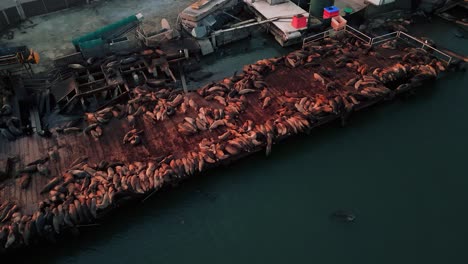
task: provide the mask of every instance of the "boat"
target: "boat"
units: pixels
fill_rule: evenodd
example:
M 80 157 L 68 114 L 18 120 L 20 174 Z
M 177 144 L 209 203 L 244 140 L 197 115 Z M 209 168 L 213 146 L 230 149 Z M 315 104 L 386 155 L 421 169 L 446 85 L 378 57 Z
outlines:
M 240 0 L 200 0 L 185 8 L 179 15 L 180 22 L 184 29 L 191 33 L 193 28 L 204 26 L 208 26 L 212 27 L 216 24 L 224 24 L 223 18 L 226 16 L 230 18 L 226 13 L 235 9 L 239 9 L 242 3 Z

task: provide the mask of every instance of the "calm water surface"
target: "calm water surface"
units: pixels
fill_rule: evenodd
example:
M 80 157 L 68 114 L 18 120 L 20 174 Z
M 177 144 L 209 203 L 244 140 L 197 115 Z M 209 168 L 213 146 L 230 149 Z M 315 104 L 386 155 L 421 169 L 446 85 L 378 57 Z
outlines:
M 321 128 L 310 135 L 299 136 L 273 146 L 272 156 L 267 157 L 260 153 L 235 163 L 227 168 L 216 169 L 189 181 L 177 188 L 154 196 L 144 203 L 124 208 L 107 221 L 105 226 L 89 230 L 78 238 L 56 246 L 39 254 L 34 253 L 22 260 L 40 263 L 321 263 L 393 264 L 398 263 L 468 263 L 468 104 L 468 73 L 453 73 L 427 86 L 414 97 L 381 105 L 355 115 L 344 129 L 337 124 Z M 219 55 L 207 60 L 205 70 L 213 71 L 216 80 L 260 58 L 276 56 L 285 51 L 270 42 L 252 42 L 234 48 L 223 56 Z M 436 25 L 420 25 L 417 34 L 429 36 L 446 47 L 468 55 L 468 42 L 454 37 L 451 24 L 440 22 Z M 330 213 L 338 209 L 350 209 L 358 216 L 354 224 L 337 223 L 329 219 Z M 240 49 L 243 55 L 233 57 Z

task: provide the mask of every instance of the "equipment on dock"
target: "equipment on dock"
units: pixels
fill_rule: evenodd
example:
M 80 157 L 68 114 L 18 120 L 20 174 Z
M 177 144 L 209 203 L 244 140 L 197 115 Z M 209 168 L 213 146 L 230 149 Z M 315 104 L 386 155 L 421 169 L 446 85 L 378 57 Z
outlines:
M 297 29 L 306 27 L 307 25 L 307 17 L 304 16 L 300 14 L 298 15 L 294 15 L 292 21 L 292 26 Z
M 305 17 L 309 17 L 309 23 L 315 24 L 320 21 L 309 16 L 309 13 L 304 10 L 300 7 L 289 0 L 282 3 L 276 4 L 273 5 L 266 1 L 244 0 L 248 9 L 256 16 L 259 21 L 262 21 L 272 19 L 276 19 L 266 25 L 268 31 L 272 33 L 280 45 L 287 46 L 300 42 L 307 28 L 306 26 L 298 28 L 293 24 L 294 16 L 301 15 Z
M 328 7 L 333 6 L 334 2 L 334 0 L 310 0 L 309 7 L 309 13 L 311 17 L 319 18 L 323 17 L 324 13 L 324 8 Z
M 336 16 L 331 19 L 331 27 L 336 31 L 343 30 L 347 23 L 347 20 L 340 16 Z
M 222 25 L 226 24 L 226 22 L 230 20 L 238 13 L 242 10 L 242 0 L 203 0 L 189 6 L 185 9 L 179 14 L 179 21 L 184 29 L 188 32 L 192 32 L 193 29 L 197 27 L 208 26 L 214 30 L 220 29 Z
M 124 35 L 137 28 L 140 24 L 143 18 L 143 14 L 139 13 L 103 27 L 95 31 L 73 39 L 72 42 L 76 50 L 82 53 L 85 58 L 92 57 L 101 57 L 109 53 L 115 53 L 115 52 L 123 49 L 129 51 L 137 44 L 126 37 Z
M 463 26 L 468 27 L 468 1 L 447 1 L 447 2 L 444 6 L 440 8 L 435 11 L 436 14 L 444 19 L 451 21 Z
M 161 30 L 155 32 L 151 32 L 147 33 L 143 27 L 141 25 L 137 27 L 136 31 L 137 37 L 145 46 L 150 47 L 157 46 L 161 41 L 165 40 L 169 40 L 174 38 L 178 36 L 179 34 L 177 31 L 173 30 L 169 23 L 164 17 L 161 21 Z
M 0 73 L 11 74 L 19 71 L 20 72 L 24 70 L 28 72 L 28 74 L 32 74 L 31 64 L 38 64 L 40 60 L 39 54 L 32 49 L 30 49 L 25 46 L 19 46 L 15 47 L 8 47 L 0 48 Z
M 328 6 L 330 7 L 325 7 L 323 11 L 323 19 L 328 19 L 334 17 L 339 16 L 340 9 L 338 7 L 334 6 Z

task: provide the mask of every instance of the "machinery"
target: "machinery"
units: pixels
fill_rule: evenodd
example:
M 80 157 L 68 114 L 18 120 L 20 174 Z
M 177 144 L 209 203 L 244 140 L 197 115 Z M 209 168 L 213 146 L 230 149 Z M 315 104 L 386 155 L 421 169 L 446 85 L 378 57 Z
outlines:
M 11 74 L 25 70 L 31 75 L 32 71 L 30 64 L 38 64 L 40 60 L 39 54 L 32 49 L 30 49 L 25 46 L 18 46 L 16 47 L 8 47 L 0 48 L 0 71 L 3 75 L 7 75 Z
M 81 52 L 84 58 L 95 57 L 102 57 L 112 53 L 131 51 L 137 47 L 137 42 L 128 38 L 125 35 L 139 26 L 143 18 L 143 14 L 140 13 L 130 16 L 113 23 L 100 28 L 97 30 L 73 39 L 72 42 L 75 47 L 76 51 Z

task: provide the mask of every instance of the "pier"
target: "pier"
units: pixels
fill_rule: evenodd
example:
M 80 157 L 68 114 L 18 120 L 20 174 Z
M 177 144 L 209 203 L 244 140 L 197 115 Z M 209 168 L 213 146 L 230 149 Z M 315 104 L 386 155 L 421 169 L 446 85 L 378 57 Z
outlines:
M 314 128 L 337 119 L 344 121 L 357 111 L 405 93 L 424 88 L 424 83 L 437 78 L 450 67 L 451 57 L 444 59 L 431 46 L 416 46 L 398 34 L 378 43 L 354 33 L 350 28 L 331 37 L 324 32 L 323 37 L 310 38 L 301 49 L 279 58 L 265 59 L 244 67 L 243 72 L 212 83 L 188 93 L 163 87 L 155 87 L 150 83 L 131 89 L 129 102 L 109 106 L 93 113 L 85 113 L 84 122 L 53 128 L 50 138 L 35 135 L 10 141 L 2 137 L 0 141 L 0 158 L 8 169 L 9 177 L 0 183 L 0 250 L 18 249 L 58 237 L 64 232 L 98 221 L 102 215 L 117 208 L 123 199 L 145 199 L 158 190 L 192 176 L 199 175 L 211 168 L 229 163 L 259 151 L 264 151 L 268 156 L 274 149 L 274 143 L 294 135 L 306 133 Z

